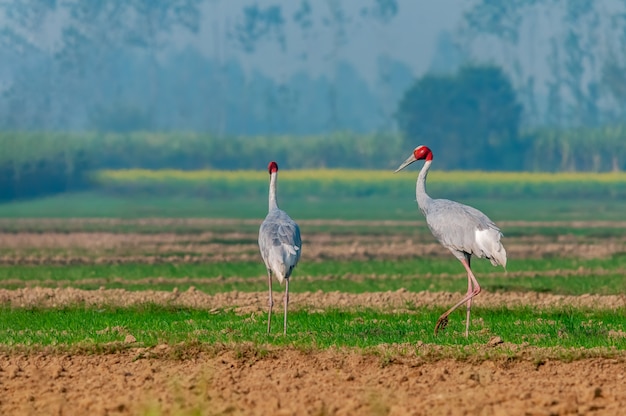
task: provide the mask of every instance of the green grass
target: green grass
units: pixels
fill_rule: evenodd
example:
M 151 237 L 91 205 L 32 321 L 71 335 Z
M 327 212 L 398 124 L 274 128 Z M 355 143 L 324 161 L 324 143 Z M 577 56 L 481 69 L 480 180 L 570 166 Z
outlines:
M 265 270 L 260 260 L 256 262 L 232 262 L 197 264 L 133 264 L 45 266 L 0 266 L 0 288 L 13 289 L 32 286 L 53 287 L 75 287 L 84 289 L 111 288 L 123 288 L 129 290 L 185 290 L 191 286 L 210 294 L 235 290 L 244 291 L 266 291 Z M 342 261 L 304 262 L 298 266 L 292 278 L 291 290 L 295 292 L 316 291 L 338 291 L 356 293 L 405 289 L 415 292 L 424 290 L 462 292 L 466 287 L 466 277 L 461 265 L 452 257 L 448 259 L 421 258 L 408 260 L 382 261 Z M 621 294 L 626 292 L 626 281 L 623 277 L 626 266 L 626 255 L 617 255 L 609 259 L 533 259 L 510 262 L 507 275 L 502 268 L 494 268 L 485 260 L 473 261 L 473 268 L 483 288 L 489 291 L 533 291 L 568 295 L 595 294 Z
M 187 197 L 133 197 L 111 196 L 93 192 L 65 194 L 50 197 L 0 204 L 0 218 L 120 218 L 125 219 L 154 218 L 208 218 L 263 219 L 267 212 L 267 198 L 263 196 L 216 198 L 210 199 Z M 590 220 L 626 221 L 626 199 L 576 199 L 522 198 L 467 198 L 457 199 L 461 202 L 477 207 L 495 221 L 557 221 Z M 406 220 L 423 222 L 423 218 L 416 205 L 413 186 L 406 190 L 406 196 L 390 198 L 373 196 L 358 198 L 324 198 L 320 195 L 296 196 L 283 193 L 279 196 L 279 204 L 296 220 L 319 219 L 368 220 Z M 450 198 L 447 194 L 431 195 L 435 197 Z
M 105 308 L 24 309 L 3 307 L 0 313 L 0 346 L 46 346 L 103 345 L 114 342 L 123 342 L 128 334 L 135 337 L 137 346 L 152 346 L 165 343 L 172 345 L 180 343 L 252 343 L 285 346 L 327 348 L 332 347 L 369 347 L 383 344 L 424 342 L 445 345 L 485 344 L 494 334 L 513 344 L 527 343 L 539 347 L 590 348 L 599 347 L 626 350 L 626 337 L 612 334 L 624 334 L 626 323 L 622 318 L 626 312 L 624 308 L 617 311 L 600 311 L 570 308 L 541 310 L 526 307 L 509 309 L 503 308 L 474 308 L 469 340 L 464 337 L 464 313 L 454 313 L 448 327 L 436 337 L 433 333 L 433 327 L 441 311 L 430 308 L 420 308 L 410 313 L 387 313 L 368 309 L 349 311 L 332 309 L 314 313 L 304 310 L 289 313 L 289 331 L 286 337 L 282 336 L 282 313 L 274 314 L 273 334 L 266 334 L 266 314 L 241 315 L 225 310 L 210 314 L 204 311 L 148 305 L 127 309 Z

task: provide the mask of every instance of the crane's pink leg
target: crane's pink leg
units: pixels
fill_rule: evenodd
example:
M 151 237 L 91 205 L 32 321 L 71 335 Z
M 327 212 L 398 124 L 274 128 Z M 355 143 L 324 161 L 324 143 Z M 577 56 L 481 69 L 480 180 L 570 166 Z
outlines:
M 286 286 L 284 300 L 284 335 L 286 335 L 287 331 L 287 317 L 289 298 L 289 278 L 285 278 Z
M 469 263 L 465 260 L 461 260 L 468 274 L 468 290 L 465 296 L 457 303 L 447 311 L 441 315 L 436 324 L 435 329 L 435 336 L 439 329 L 443 329 L 447 325 L 449 313 L 451 313 L 464 303 L 467 305 L 466 324 L 466 337 L 468 337 L 469 331 L 469 324 L 472 298 L 480 293 L 481 289 L 477 281 L 470 268 Z
M 268 334 L 270 333 L 271 325 L 271 319 L 272 309 L 274 302 L 273 303 L 272 286 L 272 279 L 271 272 L 268 268 L 268 275 L 269 295 L 269 299 L 268 303 L 269 307 L 268 312 L 268 319 L 267 330 Z
M 481 289 L 479 285 L 468 264 L 464 264 L 468 274 L 468 291 L 465 297 L 469 296 L 466 305 L 466 333 L 465 331 L 466 339 L 469 335 L 470 316 L 473 297 L 480 293 Z
M 469 332 L 470 315 L 472 299 L 473 298 L 469 296 L 473 293 L 473 285 L 472 280 L 469 273 L 467 274 L 468 282 L 468 288 L 465 297 L 469 297 L 466 302 L 466 329 L 465 333 L 467 339 Z

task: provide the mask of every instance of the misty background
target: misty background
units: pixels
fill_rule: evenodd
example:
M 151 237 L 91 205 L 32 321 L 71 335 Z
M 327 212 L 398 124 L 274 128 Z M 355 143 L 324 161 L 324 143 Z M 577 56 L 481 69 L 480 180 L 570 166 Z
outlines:
M 65 178 L 60 187 L 68 190 L 88 170 L 104 168 L 259 168 L 268 160 L 282 157 L 283 167 L 328 167 L 389 168 L 398 164 L 418 143 L 431 146 L 441 169 L 577 171 L 617 171 L 626 169 L 626 48 L 626 0 L 595 2 L 556 0 L 520 0 L 513 2 L 478 0 L 413 1 L 409 0 L 296 0 L 247 1 L 219 0 L 103 0 L 99 2 L 42 0 L 0 2 L 0 139 L 6 152 L 0 170 L 0 180 L 10 188 L 56 172 Z M 257 158 L 264 163 L 245 163 Z
M 186 0 L 182 1 L 105 1 L 100 3 L 40 1 L 5 2 L 3 20 L 9 23 L 3 34 L 4 49 L 0 79 L 4 96 L 1 114 L 1 128 L 22 130 L 183 131 L 209 132 L 217 135 L 322 134 L 343 129 L 363 133 L 394 129 L 393 114 L 400 98 L 417 76 L 428 71 L 451 72 L 462 62 L 449 31 L 459 21 L 461 1 L 447 1 L 432 5 L 426 2 L 367 1 L 358 5 L 345 1 L 300 1 L 253 2 L 247 1 Z

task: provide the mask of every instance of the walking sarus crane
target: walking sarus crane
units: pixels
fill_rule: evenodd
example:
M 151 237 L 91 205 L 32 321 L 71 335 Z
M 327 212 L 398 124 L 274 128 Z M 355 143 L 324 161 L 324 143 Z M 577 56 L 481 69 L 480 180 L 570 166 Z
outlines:
M 267 332 L 270 333 L 273 302 L 272 289 L 272 273 L 276 276 L 281 285 L 285 280 L 284 311 L 284 335 L 287 331 L 287 314 L 289 299 L 289 279 L 293 270 L 300 259 L 302 246 L 299 226 L 289 216 L 285 211 L 279 209 L 276 198 L 276 187 L 278 167 L 277 163 L 273 161 L 268 164 L 268 171 L 270 175 L 269 194 L 269 210 L 267 215 L 260 227 L 258 241 L 260 252 L 268 273 L 269 301 Z
M 447 325 L 449 315 L 462 304 L 466 303 L 466 338 L 469 334 L 470 316 L 472 299 L 480 293 L 481 289 L 471 269 L 470 260 L 472 255 L 489 259 L 494 266 L 501 265 L 506 268 L 507 257 L 505 249 L 500 241 L 502 234 L 499 228 L 482 212 L 472 207 L 453 201 L 445 199 L 432 199 L 426 192 L 425 186 L 427 175 L 433 159 L 433 152 L 427 147 L 420 144 L 413 152 L 394 172 L 398 172 L 418 160 L 426 160 L 416 181 L 416 199 L 420 210 L 425 217 L 428 226 L 434 237 L 456 257 L 463 265 L 467 272 L 468 280 L 468 289 L 466 295 L 458 302 L 439 317 L 434 330 L 435 334 Z

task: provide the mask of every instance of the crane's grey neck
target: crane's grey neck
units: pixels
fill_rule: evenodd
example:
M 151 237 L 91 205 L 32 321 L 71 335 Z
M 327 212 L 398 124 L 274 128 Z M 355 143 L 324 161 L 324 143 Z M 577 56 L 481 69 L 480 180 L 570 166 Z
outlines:
M 278 209 L 278 206 L 276 198 L 276 190 L 277 176 L 277 172 L 273 172 L 270 176 L 269 197 L 269 211 L 276 209 Z
M 432 160 L 427 160 L 424 164 L 418 176 L 416 184 L 416 199 L 419 207 L 423 214 L 425 215 L 429 208 L 432 200 L 426 192 L 426 188 L 425 186 L 428 173 Z

